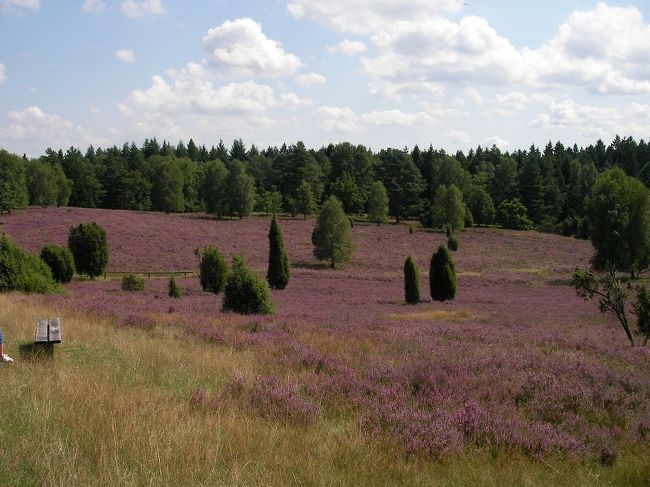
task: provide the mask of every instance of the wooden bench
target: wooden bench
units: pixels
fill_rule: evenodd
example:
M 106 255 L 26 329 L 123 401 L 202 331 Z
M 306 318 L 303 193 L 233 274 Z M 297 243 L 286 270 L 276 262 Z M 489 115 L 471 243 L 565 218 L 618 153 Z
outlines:
M 36 321 L 35 334 L 35 346 L 40 349 L 41 352 L 48 356 L 53 357 L 54 344 L 61 343 L 61 326 L 59 318 L 53 318 L 51 319 L 41 319 Z

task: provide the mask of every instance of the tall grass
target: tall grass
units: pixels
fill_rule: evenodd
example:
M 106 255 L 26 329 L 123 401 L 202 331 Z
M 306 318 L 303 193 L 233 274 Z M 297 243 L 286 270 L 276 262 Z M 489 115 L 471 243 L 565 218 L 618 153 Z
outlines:
M 354 419 L 343 410 L 325 411 L 309 424 L 281 421 L 262 416 L 249 402 L 223 392 L 233 375 L 252 385 L 259 375 L 276 369 L 256 352 L 207 343 L 171 327 L 156 327 L 151 331 L 115 327 L 114 323 L 67 308 L 54 308 L 39 296 L 0 295 L 0 319 L 6 336 L 6 351 L 16 356 L 14 365 L 0 367 L 0 485 L 395 485 L 574 485 L 611 484 L 644 485 L 650 478 L 647 444 L 622 452 L 613 468 L 552 458 L 536 459 L 503 453 L 493 457 L 488 451 L 468 450 L 441 462 L 418 456 L 405 457 L 403 450 L 387 441 L 365 436 Z M 18 343 L 32 339 L 34 320 L 47 316 L 61 316 L 64 342 L 58 346 L 54 362 L 25 362 L 17 356 Z M 196 388 L 213 398 L 212 408 L 193 408 L 190 398 Z

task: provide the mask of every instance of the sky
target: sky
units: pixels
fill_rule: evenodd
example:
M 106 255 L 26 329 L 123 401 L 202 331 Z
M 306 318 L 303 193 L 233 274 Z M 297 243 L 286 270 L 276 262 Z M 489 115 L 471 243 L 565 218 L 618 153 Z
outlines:
M 389 147 L 433 146 L 450 152 L 491 145 L 510 151 L 554 141 L 583 146 L 601 139 L 609 144 L 616 134 L 650 140 L 650 3 L 646 0 L 610 1 L 569 0 L 185 0 L 0 0 L 0 148 L 34 157 L 43 154 L 46 148 L 105 146 L 155 137 L 175 144 L 192 138 L 197 144 L 216 145 L 221 138 L 228 147 L 235 138 L 260 147 L 303 141 L 309 148 L 346 141 L 378 149 Z

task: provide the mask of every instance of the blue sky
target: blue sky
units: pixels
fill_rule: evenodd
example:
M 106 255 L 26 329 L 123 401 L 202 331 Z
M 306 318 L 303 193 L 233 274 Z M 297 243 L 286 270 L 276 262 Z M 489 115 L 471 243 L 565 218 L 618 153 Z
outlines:
M 650 1 L 533 0 L 333 0 L 203 1 L 137 0 L 0 0 L 0 147 L 36 157 L 49 148 L 104 146 L 155 136 L 175 143 L 192 137 L 198 144 L 230 143 L 235 137 L 262 147 L 301 140 L 313 148 L 338 140 L 364 144 L 373 148 L 434 145 L 451 151 L 494 144 L 510 150 L 554 140 L 584 145 L 601 138 L 608 142 L 617 134 L 650 139 Z

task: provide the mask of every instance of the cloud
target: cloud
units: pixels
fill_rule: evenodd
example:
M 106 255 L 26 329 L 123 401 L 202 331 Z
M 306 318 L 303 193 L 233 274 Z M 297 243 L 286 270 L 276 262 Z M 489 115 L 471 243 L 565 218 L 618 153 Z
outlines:
M 619 108 L 587 105 L 581 105 L 570 99 L 566 99 L 558 102 L 551 102 L 548 106 L 546 112 L 539 114 L 530 124 L 533 128 L 550 129 L 575 129 L 580 136 L 593 136 L 604 137 L 623 121 L 621 112 Z
M 472 16 L 463 18 L 458 23 L 442 18 L 416 22 L 396 22 L 371 37 L 380 55 L 362 58 L 361 62 L 365 72 L 372 78 L 371 85 L 382 83 L 384 93 L 399 93 L 406 86 L 410 92 L 435 92 L 440 90 L 435 85 L 463 83 L 467 82 L 496 85 L 507 84 L 517 81 L 522 75 L 522 57 L 506 38 L 502 37 L 482 18 Z
M 291 109 L 296 109 L 304 107 L 312 106 L 314 101 L 309 98 L 302 98 L 294 93 L 290 92 L 281 94 L 280 98 L 284 105 Z
M 410 0 L 406 3 L 402 0 L 330 0 L 326 1 L 318 0 L 292 0 L 287 3 L 287 8 L 291 15 L 299 19 L 306 18 L 327 24 L 342 32 L 349 32 L 357 34 L 369 34 L 398 21 L 413 21 L 425 18 L 431 18 L 447 12 L 455 12 L 461 9 L 463 5 L 463 0 Z
M 367 51 L 367 48 L 364 42 L 358 41 L 351 41 L 346 39 L 334 46 L 329 47 L 328 50 L 330 52 L 339 52 L 345 55 L 352 57 L 358 55 Z
M 447 133 L 447 137 L 453 142 L 457 144 L 464 145 L 468 145 L 471 141 L 471 137 L 464 131 L 451 130 Z
M 9 125 L 0 128 L 0 138 L 6 142 L 8 149 L 20 152 L 27 152 L 31 154 L 41 153 L 48 147 L 60 148 L 58 147 L 80 146 L 92 144 L 99 145 L 107 143 L 106 139 L 100 138 L 93 135 L 80 126 L 76 126 L 71 122 L 59 116 L 45 113 L 38 106 L 31 106 L 21 111 L 12 111 L 7 114 Z
M 484 143 L 489 147 L 496 146 L 501 150 L 506 151 L 510 149 L 511 143 L 504 139 L 498 136 L 492 136 L 484 139 Z
M 215 115 L 228 115 L 251 114 L 263 112 L 268 108 L 276 105 L 273 88 L 251 81 L 239 83 L 231 83 L 221 86 L 215 85 L 210 74 L 202 64 L 190 63 L 180 70 L 168 70 L 169 82 L 161 76 L 153 76 L 152 85 L 146 90 L 136 90 L 131 93 L 127 102 L 123 106 L 123 111 L 132 111 L 136 116 L 139 110 L 148 113 L 154 113 L 162 116 L 180 113 L 199 113 Z
M 0 83 L 3 83 L 6 79 L 6 68 L 4 64 L 0 63 Z
M 81 9 L 86 12 L 95 14 L 103 12 L 106 8 L 106 3 L 102 0 L 84 0 L 81 5 Z
M 1 0 L 0 7 L 0 12 L 5 13 L 11 12 L 12 10 L 19 9 L 26 9 L 34 11 L 38 11 L 40 8 L 40 0 Z
M 432 125 L 436 121 L 432 115 L 426 112 L 403 112 L 397 109 L 381 111 L 374 111 L 363 113 L 357 113 L 349 107 L 322 106 L 317 111 L 325 117 L 320 125 L 321 130 L 327 133 L 337 132 L 350 134 L 364 132 L 370 128 L 377 127 L 411 127 L 417 125 Z
M 124 0 L 121 4 L 122 11 L 129 17 L 137 18 L 149 15 L 163 15 L 165 12 L 165 8 L 161 0 L 143 0 L 139 1 L 133 0 Z
M 369 83 L 369 92 L 373 95 L 398 101 L 404 96 L 413 96 L 417 98 L 421 96 L 441 96 L 444 92 L 444 88 L 442 84 L 428 81 L 408 81 L 376 80 Z
M 371 93 L 396 100 L 404 94 L 441 94 L 438 85 L 469 87 L 478 85 L 497 86 L 518 86 L 519 91 L 527 89 L 549 90 L 576 87 L 593 94 L 650 94 L 650 25 L 645 22 L 639 8 L 610 6 L 600 1 L 593 9 L 574 11 L 548 41 L 537 47 L 516 49 L 507 38 L 499 34 L 483 17 L 467 16 L 455 21 L 442 17 L 444 13 L 458 10 L 462 4 L 451 0 L 402 2 L 397 0 L 334 0 L 326 3 L 315 0 L 293 0 L 288 2 L 289 12 L 296 17 L 311 19 L 330 25 L 339 30 L 367 36 L 378 54 L 360 57 L 362 68 L 368 76 Z M 346 40 L 329 51 L 344 51 L 346 47 L 356 54 L 351 42 Z
M 115 57 L 119 60 L 123 62 L 129 63 L 133 63 L 135 60 L 135 54 L 133 50 L 124 48 L 125 49 L 120 49 L 115 52 Z
M 212 139 L 216 131 L 222 137 L 239 137 L 256 130 L 270 128 L 277 128 L 278 121 L 270 116 L 270 111 L 283 108 L 294 109 L 309 106 L 312 102 L 293 93 L 284 93 L 277 97 L 272 87 L 250 80 L 243 82 L 232 82 L 220 85 L 208 64 L 204 63 L 189 63 L 181 70 L 169 69 L 164 76 L 158 75 L 153 77 L 151 84 L 147 89 L 133 91 L 119 106 L 120 111 L 132 122 L 134 130 L 145 137 L 154 134 L 172 140 L 194 138 Z
M 209 29 L 207 34 L 203 39 L 203 46 L 207 54 L 207 61 L 211 66 L 228 74 L 238 76 L 280 76 L 293 74 L 301 65 L 300 59 L 296 56 L 285 52 L 279 43 L 266 37 L 263 32 L 260 24 L 249 18 L 241 18 L 233 21 L 227 21 L 215 28 Z
M 561 25 L 556 36 L 536 50 L 525 49 L 523 53 L 527 69 L 526 81 L 533 87 L 559 87 L 568 85 L 581 86 L 592 93 L 601 94 L 635 94 L 650 93 L 650 26 L 644 22 L 641 12 L 634 7 L 610 7 L 601 2 L 593 10 L 573 12 L 565 24 Z
M 312 72 L 311 73 L 300 75 L 295 77 L 295 80 L 299 85 L 307 87 L 319 84 L 323 84 L 326 83 L 326 78 L 322 75 Z
M 561 131 L 576 134 L 580 137 L 591 139 L 598 137 L 604 139 L 610 139 L 617 135 L 629 135 L 638 139 L 646 139 L 650 130 L 650 104 L 632 103 L 626 106 L 609 106 L 581 104 L 569 99 L 550 102 L 542 113 L 540 113 L 531 121 L 530 126 L 536 129 Z

